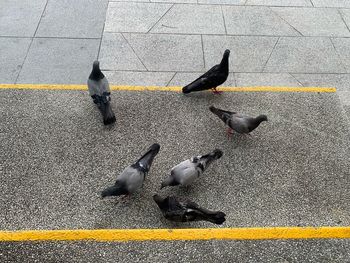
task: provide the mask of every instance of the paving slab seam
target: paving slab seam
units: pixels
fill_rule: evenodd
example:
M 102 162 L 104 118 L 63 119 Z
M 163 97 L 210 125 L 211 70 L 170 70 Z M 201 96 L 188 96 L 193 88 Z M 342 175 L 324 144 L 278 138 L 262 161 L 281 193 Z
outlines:
M 268 37 L 273 38 L 277 37 L 292 38 L 342 38 L 350 38 L 350 36 L 341 36 L 319 35 L 289 35 L 277 34 L 273 35 L 261 34 L 246 34 L 214 33 L 198 33 L 194 32 L 188 33 L 175 32 L 177 33 L 169 32 L 147 32 L 126 31 L 122 31 L 118 30 L 120 31 L 104 31 L 104 33 L 115 34 L 121 33 L 128 34 L 154 35 L 177 35 L 196 36 L 200 35 L 207 36 L 221 36 L 242 37 Z M 98 38 L 76 38 L 79 39 L 100 39 Z M 49 38 L 47 37 L 34 37 L 37 38 Z M 62 37 L 50 37 L 59 39 Z
M 279 86 L 281 87 L 259 86 L 253 86 L 251 87 L 219 87 L 218 90 L 228 92 L 301 92 L 306 93 L 310 92 L 317 93 L 335 93 L 337 88 L 329 87 L 287 87 Z M 87 90 L 87 85 L 71 85 L 49 84 L 0 84 L 0 90 L 11 89 L 36 90 Z M 167 87 L 157 86 L 140 86 L 118 85 L 111 85 L 110 88 L 113 91 L 158 91 L 181 92 L 183 87 L 177 86 L 171 86 Z
M 249 74 L 253 73 L 268 74 L 294 74 L 315 75 L 350 75 L 350 73 L 344 72 L 335 73 L 335 72 L 284 72 L 279 72 L 271 71 L 267 72 L 255 71 L 248 71 L 250 72 L 244 71 L 231 71 L 228 73 L 234 73 L 232 74 L 239 73 L 244 73 Z M 153 73 L 194 73 L 203 74 L 204 70 L 202 71 L 186 71 L 166 70 L 160 71 L 152 70 L 148 71 L 142 70 L 122 70 L 106 69 L 102 68 L 101 70 L 104 72 L 135 72 L 146 73 L 144 72 Z
M 8 231 L 0 231 L 0 242 L 19 241 L 74 241 L 85 240 L 100 241 L 104 242 L 109 241 L 116 241 L 120 242 L 131 241 L 148 241 L 161 240 L 165 241 L 184 240 L 263 240 L 286 239 L 350 239 L 350 226 L 344 227 L 270 227 L 238 228 L 199 228 L 177 229 L 94 229 L 88 230 L 84 229 L 60 230 L 30 230 Z
M 303 6 L 298 5 L 292 6 L 294 5 L 264 5 L 244 4 L 230 4 L 210 3 L 202 3 L 196 2 L 198 3 L 178 2 L 170 2 L 154 1 L 150 2 L 146 1 L 123 1 L 111 0 L 108 2 L 128 3 L 128 2 L 137 3 L 149 3 L 162 4 L 167 3 L 171 4 L 192 5 L 199 5 L 220 6 L 224 6 L 245 7 L 273 7 L 294 8 L 298 8 L 319 9 L 338 9 L 336 8 L 345 9 L 350 9 L 350 7 L 346 7 L 318 6 L 311 6 L 307 5 Z

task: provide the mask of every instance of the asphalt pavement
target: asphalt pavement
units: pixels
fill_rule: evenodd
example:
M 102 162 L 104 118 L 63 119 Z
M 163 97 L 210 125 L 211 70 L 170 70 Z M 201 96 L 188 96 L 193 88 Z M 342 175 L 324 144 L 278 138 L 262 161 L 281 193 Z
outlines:
M 0 171 L 0 231 L 33 229 L 179 228 L 305 226 L 350 226 L 350 162 L 349 136 L 350 122 L 350 47 L 350 3 L 340 0 L 127 0 L 123 1 L 91 0 L 60 1 L 46 0 L 0 0 L 0 84 L 85 84 L 94 59 L 100 60 L 103 71 L 112 84 L 129 85 L 183 86 L 220 61 L 223 51 L 227 48 L 231 50 L 230 75 L 224 86 L 247 86 L 336 87 L 337 93 L 241 92 L 227 92 L 220 96 L 204 93 L 185 96 L 176 92 L 146 91 L 112 91 L 112 105 L 118 121 L 111 127 L 103 126 L 100 114 L 86 91 L 0 89 L 0 136 L 1 142 Z M 83 241 L 75 242 L 0 242 L 0 262 L 9 262 L 282 262 L 350 262 L 350 239 L 311 240 L 213 241 L 156 241 L 119 243 Z M 223 227 L 207 223 L 173 224 L 163 218 L 151 197 L 154 193 L 171 194 L 190 199 L 210 209 L 220 209 L 228 215 Z M 114 183 L 117 174 L 134 161 L 155 141 L 162 146 L 142 190 L 126 201 L 119 198 L 100 199 L 99 193 L 103 188 Z M 204 176 L 191 187 L 160 190 L 160 182 L 177 163 L 194 155 L 206 153 L 216 148 L 221 148 L 225 155 L 205 172 Z M 267 114 L 269 121 L 263 123 L 249 136 L 233 135 L 232 140 L 227 140 L 224 124 L 207 109 L 211 105 L 252 115 Z

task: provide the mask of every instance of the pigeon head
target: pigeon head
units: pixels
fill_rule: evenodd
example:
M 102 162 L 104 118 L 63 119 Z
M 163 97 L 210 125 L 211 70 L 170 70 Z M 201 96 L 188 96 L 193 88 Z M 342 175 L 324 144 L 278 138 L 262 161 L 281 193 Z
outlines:
M 93 70 L 100 70 L 99 64 L 99 60 L 98 62 L 97 60 L 93 62 Z
M 161 188 L 160 189 L 164 188 L 165 187 L 169 186 L 168 182 L 166 182 L 166 180 L 161 183 Z
M 133 165 L 131 166 L 142 171 L 146 173 L 149 171 L 155 157 L 158 153 L 160 149 L 160 145 L 157 143 L 155 143 L 151 145 L 146 153 L 139 158 L 137 162 Z
M 155 194 L 153 195 L 153 199 L 156 203 L 160 203 L 164 201 L 164 197 L 163 199 L 160 195 L 156 194 Z
M 127 189 L 122 185 L 117 183 L 116 184 L 116 185 L 109 187 L 102 191 L 101 196 L 103 198 L 107 197 L 108 196 L 112 196 L 127 195 L 128 193 Z
M 228 72 L 228 68 L 229 60 L 230 50 L 226 49 L 223 56 L 222 60 L 220 64 L 222 64 L 220 65 L 225 67 L 223 68 L 226 68 Z
M 268 119 L 266 115 L 259 115 L 256 119 L 260 122 L 264 121 L 268 121 Z
M 98 62 L 97 60 L 93 62 L 93 68 L 91 73 L 89 77 L 89 79 L 91 79 L 97 81 L 104 78 L 105 77 L 103 73 L 101 72 L 99 64 L 99 60 Z
M 172 186 L 174 185 L 173 182 L 173 178 L 170 176 L 168 176 L 163 182 L 162 180 L 161 186 L 160 190 L 161 189 L 168 186 Z
M 224 53 L 224 57 L 227 57 L 228 58 L 230 54 L 230 50 L 228 49 L 226 49 Z
M 153 194 L 153 199 L 157 204 L 160 209 L 163 209 L 167 207 L 166 198 L 162 198 L 160 195 L 156 194 L 154 196 Z
M 213 153 L 216 158 L 217 159 L 221 158 L 223 154 L 223 152 L 219 149 L 215 149 L 213 152 Z
M 153 151 L 155 154 L 159 154 L 158 153 L 160 149 L 160 145 L 157 143 L 155 143 L 151 145 L 149 149 L 149 151 Z

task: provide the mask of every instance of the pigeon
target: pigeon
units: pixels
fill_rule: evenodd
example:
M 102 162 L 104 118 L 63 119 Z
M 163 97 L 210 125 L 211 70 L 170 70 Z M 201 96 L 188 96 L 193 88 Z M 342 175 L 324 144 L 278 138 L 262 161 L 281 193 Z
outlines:
M 99 65 L 99 61 L 93 61 L 93 68 L 90 74 L 87 82 L 90 96 L 92 97 L 93 101 L 98 107 L 101 112 L 103 117 L 103 121 L 104 125 L 108 125 L 114 123 L 116 119 L 111 107 L 110 102 L 111 101 L 110 94 L 110 89 L 108 81 L 104 75 L 101 71 Z
M 146 176 L 149 171 L 152 164 L 154 158 L 158 153 L 160 149 L 160 145 L 156 143 L 149 147 L 148 151 L 138 160 L 133 164 L 124 169 L 122 173 L 118 175 L 117 179 L 114 185 L 103 190 L 101 194 L 102 198 L 109 196 L 129 195 L 133 193 L 137 190 L 142 187 L 144 181 Z
M 210 106 L 209 108 L 211 112 L 218 116 L 225 124 L 229 127 L 227 132 L 230 136 L 233 132 L 233 130 L 241 134 L 248 134 L 258 127 L 262 121 L 268 121 L 267 116 L 265 115 L 260 115 L 255 118 L 247 116 L 234 112 L 227 111 Z
M 161 188 L 168 186 L 172 186 L 181 185 L 186 186 L 192 184 L 196 178 L 200 177 L 209 165 L 214 161 L 220 158 L 223 154 L 222 150 L 216 149 L 214 151 L 202 156 L 195 156 L 191 158 L 184 161 L 172 168 L 171 173 L 161 184 Z
M 213 93 L 215 94 L 219 94 L 220 92 L 216 90 L 216 87 L 224 83 L 227 79 L 229 72 L 229 60 L 230 50 L 226 49 L 224 53 L 222 60 L 221 60 L 220 64 L 214 66 L 208 71 L 198 78 L 191 83 L 184 87 L 183 87 L 182 91 L 186 94 L 191 92 L 200 91 L 211 89 L 212 89 Z
M 177 200 L 176 196 L 170 196 L 163 198 L 156 194 L 153 197 L 154 201 L 156 202 L 162 213 L 165 218 L 171 221 L 180 222 L 203 221 L 208 221 L 215 224 L 223 224 L 225 221 L 225 213 L 218 211 L 211 211 L 207 209 L 201 207 L 197 204 L 193 202 L 188 200 L 183 202 Z

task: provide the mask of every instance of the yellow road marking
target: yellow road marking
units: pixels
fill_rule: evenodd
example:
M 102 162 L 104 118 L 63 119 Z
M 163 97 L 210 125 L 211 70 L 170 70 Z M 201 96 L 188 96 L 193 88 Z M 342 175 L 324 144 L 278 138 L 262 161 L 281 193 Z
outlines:
M 219 91 L 234 92 L 313 92 L 332 93 L 336 92 L 336 88 L 330 87 L 283 87 L 257 86 L 255 87 L 219 87 L 218 89 Z M 45 84 L 0 84 L 0 89 L 17 89 L 40 90 L 87 90 L 87 86 L 85 85 Z M 160 91 L 181 92 L 183 87 L 171 87 L 149 86 L 142 86 L 112 85 L 110 90 L 117 91 Z
M 0 242 L 17 241 L 74 241 L 83 240 L 106 241 L 115 241 L 119 242 L 130 241 L 169 240 L 256 240 L 279 239 L 350 239 L 350 227 L 262 227 L 260 228 L 225 228 L 191 229 L 111 229 L 89 230 L 37 230 L 15 231 L 0 231 Z

